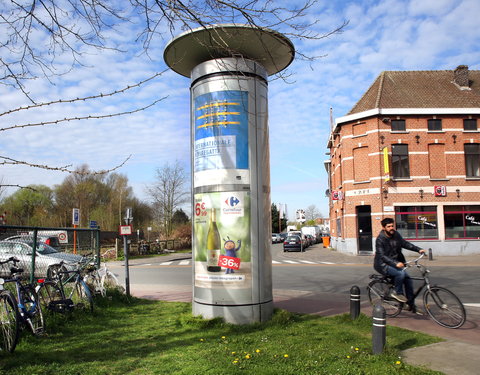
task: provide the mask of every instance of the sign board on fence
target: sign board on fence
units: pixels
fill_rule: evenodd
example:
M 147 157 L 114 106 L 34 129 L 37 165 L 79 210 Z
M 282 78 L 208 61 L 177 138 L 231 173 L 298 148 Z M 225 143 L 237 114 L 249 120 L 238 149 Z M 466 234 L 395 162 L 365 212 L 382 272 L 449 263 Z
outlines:
M 122 235 L 131 235 L 133 230 L 132 225 L 122 225 L 120 226 L 119 227 L 119 234 Z
M 98 228 L 97 221 L 91 220 L 89 224 L 89 227 L 92 229 L 96 229 Z

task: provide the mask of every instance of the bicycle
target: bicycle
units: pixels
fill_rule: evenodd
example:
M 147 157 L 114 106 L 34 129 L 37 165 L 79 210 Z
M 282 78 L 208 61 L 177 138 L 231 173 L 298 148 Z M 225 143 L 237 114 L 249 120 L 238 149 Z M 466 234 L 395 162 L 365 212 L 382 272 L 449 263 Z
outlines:
M 429 277 L 430 270 L 419 262 L 426 254 L 421 254 L 418 258 L 405 263 L 405 269 L 411 267 L 415 267 L 419 270 L 421 277 L 410 276 L 412 280 L 424 281 L 414 293 L 414 298 L 417 298 L 423 289 L 423 305 L 425 310 L 432 319 L 438 324 L 447 328 L 459 328 L 466 322 L 466 311 L 460 299 L 452 292 L 446 288 L 435 285 L 431 285 Z M 379 305 L 384 306 L 387 317 L 394 317 L 398 315 L 406 305 L 394 299 L 391 294 L 394 290 L 394 286 L 392 277 L 378 274 L 373 274 L 369 276 L 371 280 L 367 287 L 367 292 L 370 303 L 374 306 Z
M 84 280 L 82 273 L 82 269 L 80 264 L 68 264 L 62 261 L 57 269 L 51 273 L 50 278 L 46 280 L 39 280 L 39 284 L 37 288 L 42 302 L 49 310 L 57 312 L 67 312 L 76 309 L 93 312 L 94 307 L 92 294 Z M 64 265 L 69 265 L 75 267 L 69 270 Z
M 107 291 L 110 290 L 115 289 L 123 292 L 123 288 L 118 281 L 117 277 L 108 269 L 105 262 L 103 264 L 100 268 L 97 269 L 95 259 L 86 267 L 86 274 L 84 279 L 87 284 L 91 290 L 95 293 L 100 295 L 104 298 L 107 294 Z
M 4 279 L 0 277 L 0 350 L 3 350 L 12 353 L 14 350 L 18 341 L 19 331 L 19 319 L 16 306 L 17 304 L 13 294 L 9 291 L 4 289 Z M 1 262 L 0 262 L 0 264 L 6 264 Z
M 28 327 L 32 334 L 36 336 L 42 335 L 45 330 L 45 325 L 42 311 L 38 296 L 32 284 L 23 283 L 19 275 L 25 271 L 21 268 L 15 266 L 21 261 L 14 257 L 12 257 L 4 261 L 0 261 L 1 265 L 11 263 L 14 265 L 10 268 L 10 274 L 9 278 L 3 279 L 3 288 L 9 283 L 14 284 L 14 292 L 3 290 L 3 295 L 10 295 L 5 297 L 5 301 L 16 306 L 17 314 L 17 338 L 19 327 L 24 326 Z

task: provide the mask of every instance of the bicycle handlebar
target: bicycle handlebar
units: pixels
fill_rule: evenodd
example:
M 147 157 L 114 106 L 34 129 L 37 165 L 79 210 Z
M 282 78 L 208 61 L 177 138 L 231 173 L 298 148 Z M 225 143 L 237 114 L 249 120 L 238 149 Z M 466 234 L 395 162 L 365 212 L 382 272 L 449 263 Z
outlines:
M 425 252 L 421 254 L 420 255 L 418 258 L 405 262 L 405 265 L 408 266 L 412 265 L 413 264 L 417 264 L 419 260 L 420 260 L 424 257 L 426 256 L 426 252 Z

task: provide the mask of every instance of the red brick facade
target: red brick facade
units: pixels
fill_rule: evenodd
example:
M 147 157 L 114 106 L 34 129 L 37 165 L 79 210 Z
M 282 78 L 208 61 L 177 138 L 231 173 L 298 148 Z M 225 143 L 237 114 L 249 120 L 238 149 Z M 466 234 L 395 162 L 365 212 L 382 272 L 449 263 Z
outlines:
M 381 228 L 380 220 L 387 216 L 396 218 L 397 228 L 404 236 L 422 247 L 436 249 L 439 254 L 450 255 L 465 253 L 480 253 L 480 192 L 479 157 L 475 156 L 477 144 L 480 149 L 480 108 L 416 108 L 403 108 L 396 104 L 399 108 L 378 108 L 351 114 L 339 119 L 329 141 L 330 155 L 330 189 L 332 193 L 330 203 L 330 226 L 333 245 L 340 251 L 356 254 L 374 251 L 372 244 Z M 385 147 L 388 153 L 388 169 L 385 168 Z M 469 130 L 478 118 L 477 130 Z M 406 126 L 398 131 L 398 124 Z M 464 125 L 464 120 L 470 120 L 470 124 Z

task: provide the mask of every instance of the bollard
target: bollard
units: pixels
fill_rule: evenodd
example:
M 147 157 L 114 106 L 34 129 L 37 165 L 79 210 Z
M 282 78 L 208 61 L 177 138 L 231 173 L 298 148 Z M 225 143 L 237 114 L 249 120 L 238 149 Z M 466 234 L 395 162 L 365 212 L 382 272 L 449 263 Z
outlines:
M 430 247 L 428 250 L 428 257 L 429 261 L 432 261 L 433 259 L 433 255 L 432 250 Z
M 380 305 L 376 305 L 373 310 L 372 339 L 373 354 L 382 354 L 386 341 L 386 313 L 384 307 Z
M 350 312 L 352 320 L 353 320 L 357 319 L 360 313 L 360 288 L 355 285 L 351 287 L 350 292 Z

